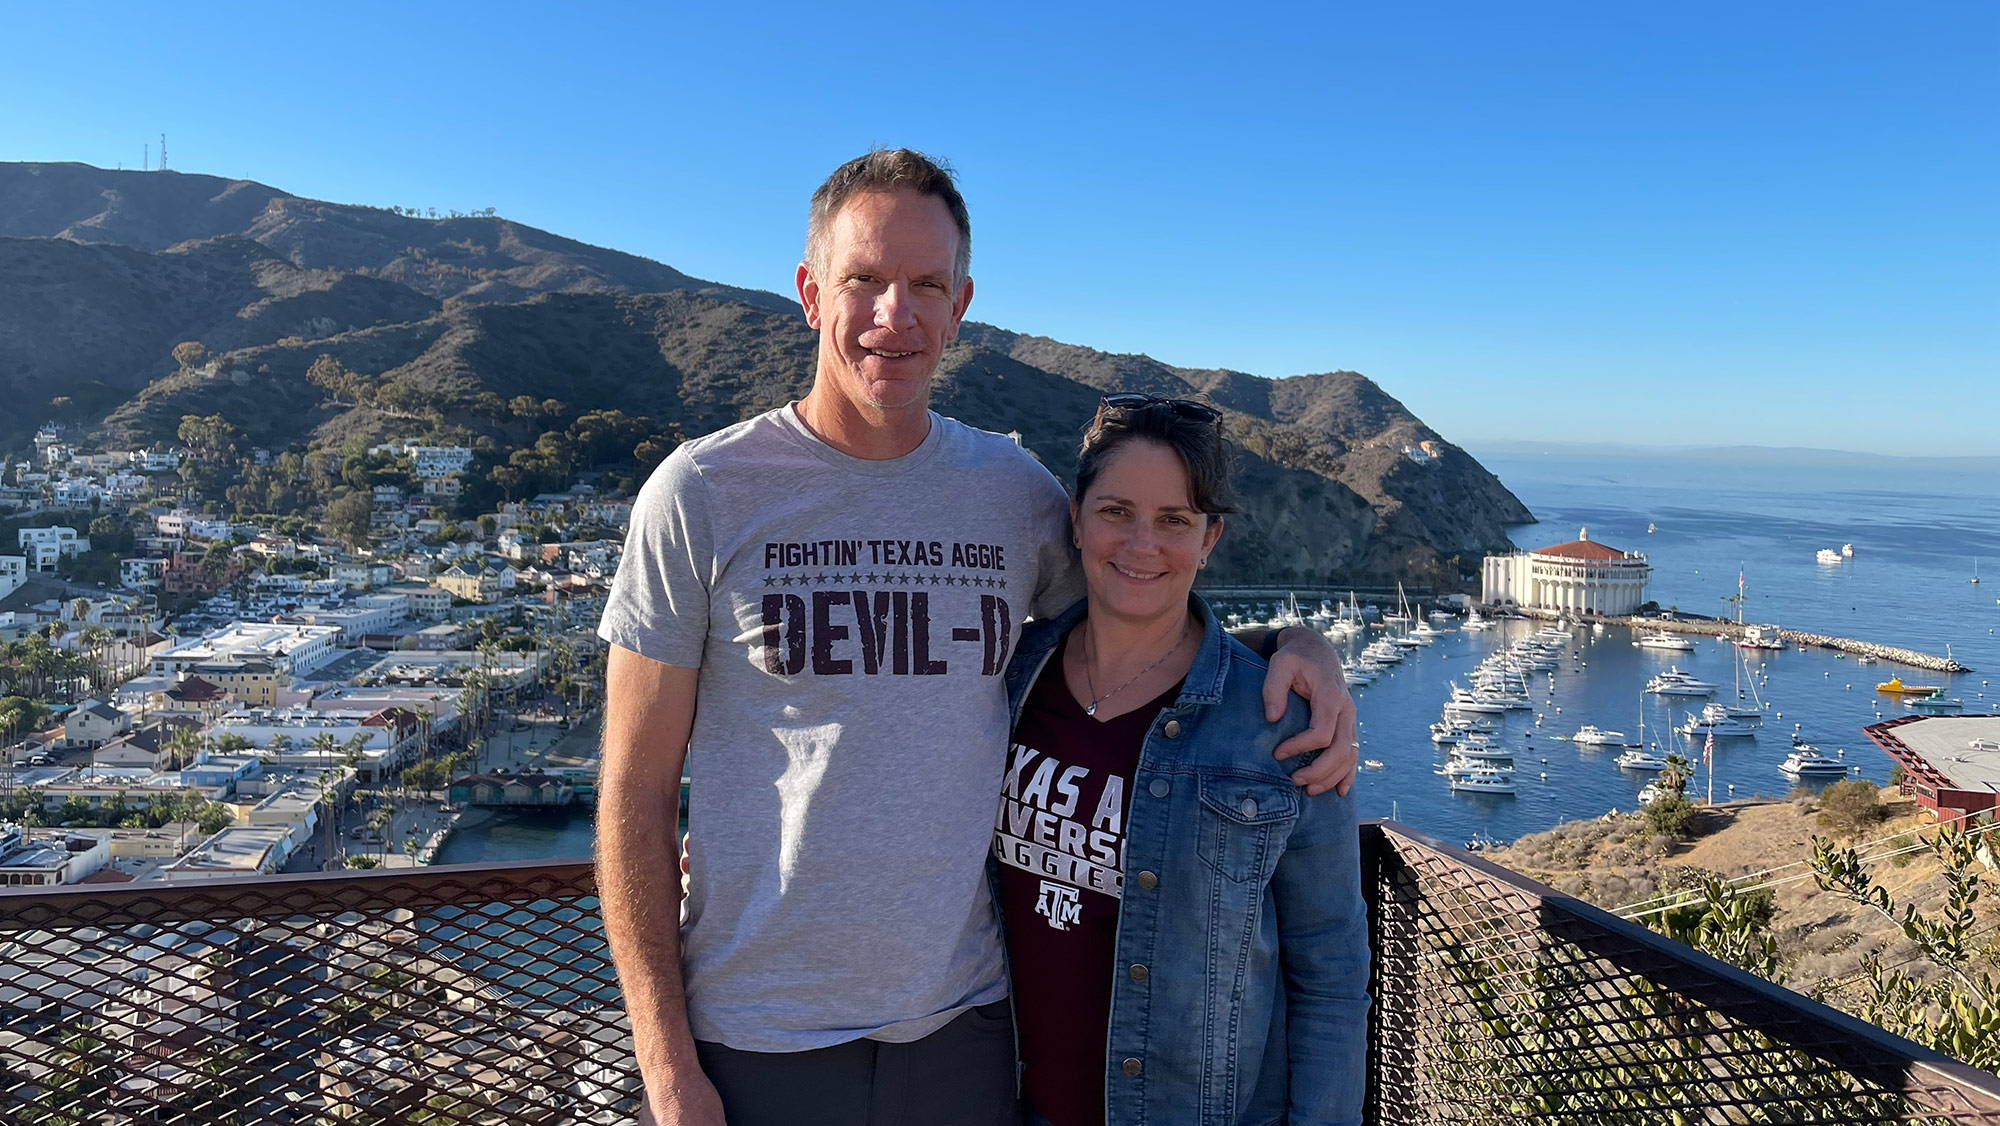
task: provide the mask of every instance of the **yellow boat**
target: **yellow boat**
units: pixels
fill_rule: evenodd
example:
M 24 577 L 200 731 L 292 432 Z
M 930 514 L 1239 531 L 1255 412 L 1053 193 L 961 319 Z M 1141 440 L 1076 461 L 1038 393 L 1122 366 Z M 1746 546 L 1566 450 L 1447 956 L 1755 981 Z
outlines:
M 1879 693 L 1897 695 L 1919 695 L 1926 696 L 1936 694 L 1942 691 L 1942 686 L 1905 685 L 1898 676 L 1887 682 L 1880 683 L 1875 687 Z

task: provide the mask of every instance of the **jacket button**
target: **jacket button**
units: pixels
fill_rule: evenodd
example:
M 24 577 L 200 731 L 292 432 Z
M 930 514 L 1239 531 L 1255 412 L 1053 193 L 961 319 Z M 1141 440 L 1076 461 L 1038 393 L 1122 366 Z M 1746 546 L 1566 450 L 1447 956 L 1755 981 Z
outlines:
M 1165 736 L 1170 739 L 1177 738 L 1181 731 L 1181 726 L 1178 720 L 1169 720 L 1162 726 L 1162 731 Z
M 1136 879 L 1137 885 L 1142 889 L 1150 890 L 1157 886 L 1158 880 L 1157 875 L 1148 869 L 1138 872 Z
M 1132 982 L 1143 983 L 1149 979 L 1149 970 L 1144 964 L 1134 964 L 1129 969 L 1128 974 Z
M 1137 1077 L 1142 1073 L 1143 1067 L 1142 1062 L 1137 1058 L 1127 1058 L 1122 1061 L 1121 1068 L 1124 1075 L 1131 1077 Z
M 1245 797 L 1239 808 L 1243 816 L 1247 818 L 1254 817 L 1258 809 L 1258 805 L 1255 799 L 1250 797 Z
M 1149 793 L 1156 798 L 1165 798 L 1170 792 L 1171 788 L 1169 783 L 1164 779 L 1154 779 L 1149 786 Z

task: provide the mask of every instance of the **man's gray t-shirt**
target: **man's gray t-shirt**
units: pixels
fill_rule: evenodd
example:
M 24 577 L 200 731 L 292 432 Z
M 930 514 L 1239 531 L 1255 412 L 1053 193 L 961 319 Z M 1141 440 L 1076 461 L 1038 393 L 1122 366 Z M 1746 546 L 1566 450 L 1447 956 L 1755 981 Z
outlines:
M 984 869 L 1009 723 L 1002 676 L 1025 616 L 1054 614 L 1082 593 L 1069 550 L 1067 496 L 1051 475 L 1016 443 L 932 413 L 928 438 L 910 455 L 882 462 L 850 458 L 817 439 L 788 406 L 678 447 L 641 490 L 620 568 L 599 631 L 606 641 L 663 663 L 701 669 L 690 751 L 690 884 L 682 926 L 689 1020 L 695 1037 L 750 1051 L 801 1051 L 866 1037 L 901 1042 L 929 1034 L 963 1009 L 1006 996 L 1001 948 Z M 660 879 L 676 878 L 671 857 L 661 857 Z

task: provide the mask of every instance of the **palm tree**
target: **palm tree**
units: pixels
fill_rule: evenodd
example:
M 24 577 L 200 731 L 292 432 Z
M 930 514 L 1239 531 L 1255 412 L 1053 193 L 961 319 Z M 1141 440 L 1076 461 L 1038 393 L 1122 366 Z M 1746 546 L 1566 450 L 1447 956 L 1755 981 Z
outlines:
M 167 769 L 176 770 L 184 768 L 207 744 L 199 729 L 191 726 L 184 726 L 176 729 L 163 744 L 163 749 L 168 753 Z
M 1678 753 L 1670 753 L 1666 758 L 1667 767 L 1659 774 L 1657 785 L 1675 796 L 1684 796 L 1686 783 L 1692 776 L 1692 763 Z

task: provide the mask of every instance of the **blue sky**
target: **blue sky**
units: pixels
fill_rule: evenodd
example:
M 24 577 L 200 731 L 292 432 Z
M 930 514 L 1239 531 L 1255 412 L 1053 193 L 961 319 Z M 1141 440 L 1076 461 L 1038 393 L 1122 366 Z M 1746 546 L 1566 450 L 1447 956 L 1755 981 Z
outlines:
M 1275 376 L 1344 368 L 1365 372 L 1460 444 L 1515 438 L 1788 445 L 1956 455 L 2000 453 L 2000 5 L 1981 3 L 1484 4 L 1255 6 L 1057 5 L 222 5 L 9 4 L 0 8 L 0 159 L 136 164 L 164 131 L 176 169 L 255 179 L 303 195 L 348 202 L 480 208 L 732 284 L 788 291 L 809 191 L 836 163 L 873 144 L 907 144 L 949 157 L 959 169 L 974 214 L 975 319 L 1110 350 Z

